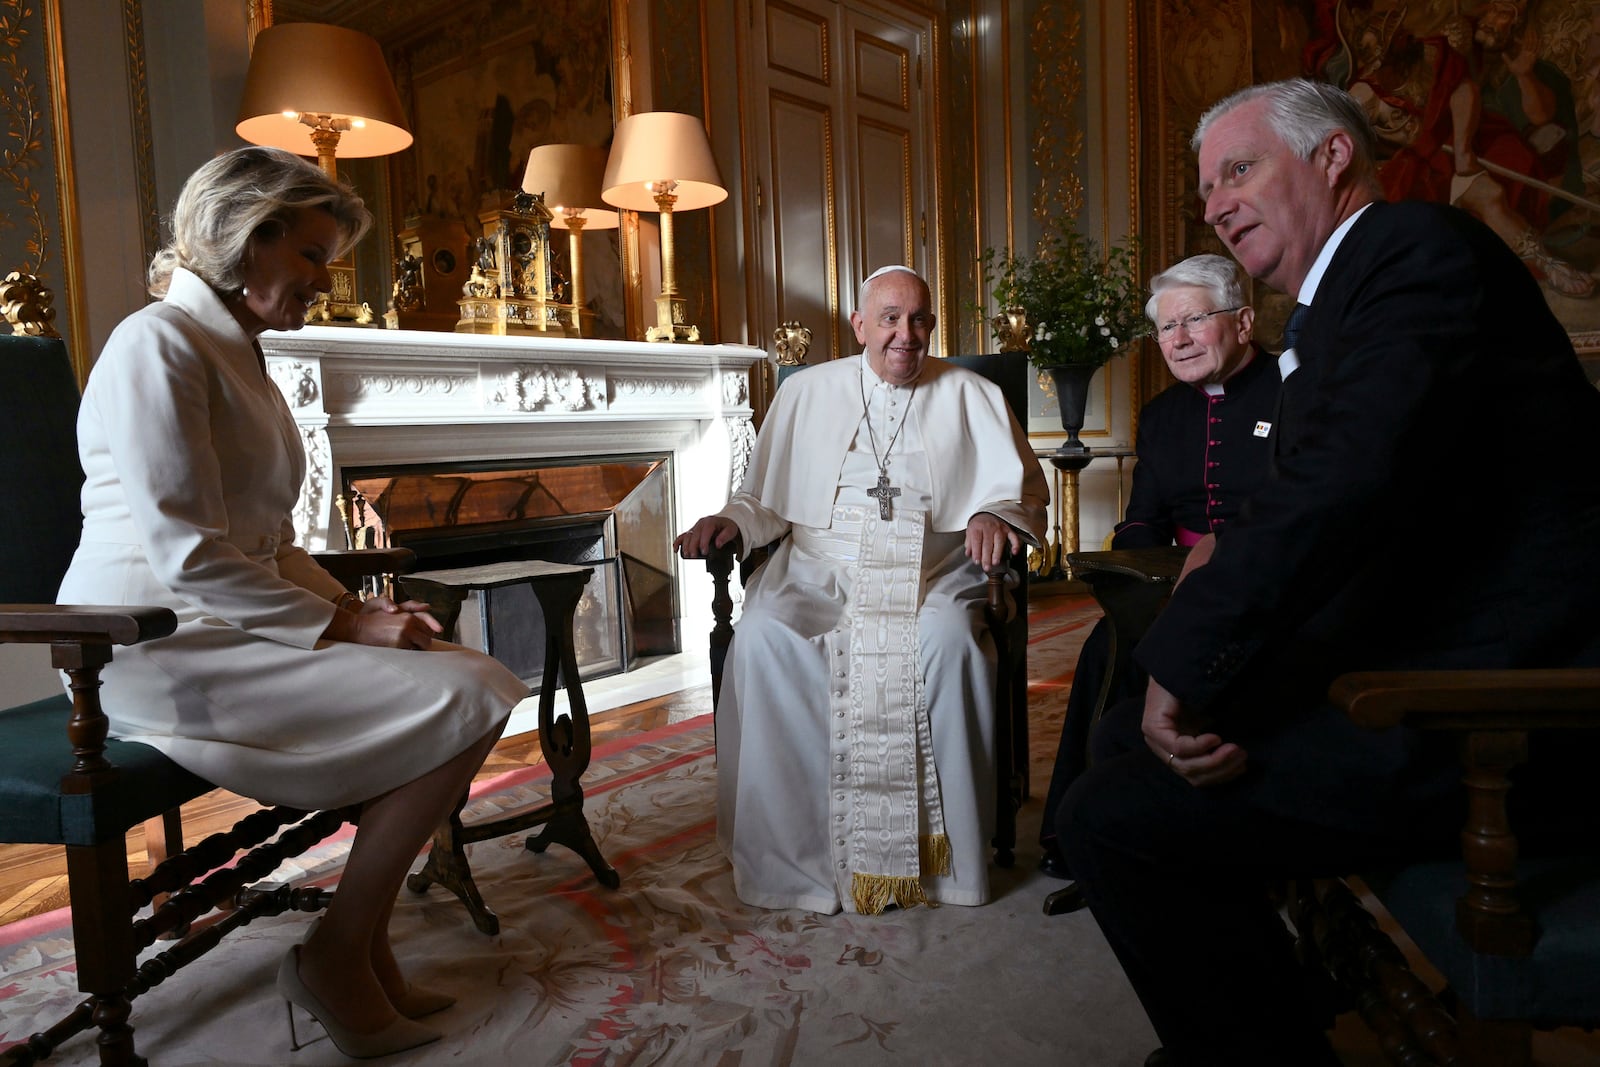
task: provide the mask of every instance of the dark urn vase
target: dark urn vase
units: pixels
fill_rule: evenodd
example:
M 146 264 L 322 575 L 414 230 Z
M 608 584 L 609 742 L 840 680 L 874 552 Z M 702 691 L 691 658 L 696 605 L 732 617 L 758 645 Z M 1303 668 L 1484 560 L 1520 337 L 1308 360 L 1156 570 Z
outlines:
M 1087 398 L 1090 384 L 1099 367 L 1095 365 L 1081 364 L 1063 364 L 1045 368 L 1052 378 L 1058 400 L 1062 425 L 1068 438 L 1057 451 L 1063 454 L 1085 454 L 1090 450 L 1078 438 L 1084 423 Z

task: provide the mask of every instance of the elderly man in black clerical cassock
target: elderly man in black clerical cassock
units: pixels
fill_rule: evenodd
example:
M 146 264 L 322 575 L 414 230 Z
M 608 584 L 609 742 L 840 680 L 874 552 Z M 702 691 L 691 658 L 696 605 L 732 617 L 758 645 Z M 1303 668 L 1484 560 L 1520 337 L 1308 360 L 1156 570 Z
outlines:
M 1182 261 L 1152 278 L 1146 313 L 1154 324 L 1161 353 L 1177 382 L 1148 402 L 1140 412 L 1132 490 L 1124 518 L 1113 531 L 1112 548 L 1141 548 L 1176 544 L 1189 547 L 1222 533 L 1267 474 L 1270 427 L 1281 381 L 1277 362 L 1253 341 L 1255 310 L 1246 303 L 1235 262 L 1221 256 L 1205 253 Z M 1084 768 L 1096 699 L 1112 657 L 1109 625 L 1103 618 L 1087 637 L 1076 667 L 1041 829 L 1041 871 L 1054 877 L 1071 877 L 1058 849 L 1053 815 L 1062 796 Z M 1145 675 L 1137 668 L 1118 680 L 1104 707 L 1144 691 Z M 1058 914 L 1083 906 L 1081 894 L 1070 891 L 1052 894 L 1049 911 Z

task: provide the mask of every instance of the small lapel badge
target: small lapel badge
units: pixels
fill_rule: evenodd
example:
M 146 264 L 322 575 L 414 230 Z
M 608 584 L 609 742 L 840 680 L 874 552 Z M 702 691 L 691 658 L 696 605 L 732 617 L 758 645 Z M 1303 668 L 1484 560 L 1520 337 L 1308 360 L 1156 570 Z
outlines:
M 1258 421 L 1255 425 L 1253 433 L 1257 438 L 1264 438 L 1269 436 L 1272 423 L 1265 421 Z

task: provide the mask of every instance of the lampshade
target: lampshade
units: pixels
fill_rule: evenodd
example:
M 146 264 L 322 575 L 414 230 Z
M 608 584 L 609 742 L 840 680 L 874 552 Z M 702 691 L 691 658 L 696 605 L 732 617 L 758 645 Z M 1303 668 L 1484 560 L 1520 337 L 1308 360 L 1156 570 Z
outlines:
M 299 115 L 325 115 L 350 122 L 349 129 L 340 129 L 336 155 L 345 158 L 379 156 L 401 151 L 413 143 L 395 87 L 378 42 L 363 33 L 337 26 L 315 23 L 282 23 L 259 32 L 252 51 L 236 127 L 237 135 L 254 144 L 282 148 L 307 157 L 319 155 L 312 141 L 312 126 L 300 122 Z
M 712 206 L 727 198 L 703 122 L 693 115 L 673 112 L 648 112 L 631 115 L 618 123 L 602 185 L 604 201 L 615 206 L 640 211 L 660 211 L 655 192 L 646 184 L 676 181 L 674 211 L 693 210 Z
M 522 184 L 524 192 L 543 195 L 546 206 L 553 214 L 551 225 L 557 228 L 567 228 L 567 221 L 561 209 L 583 210 L 583 230 L 612 229 L 619 225 L 619 214 L 605 205 L 601 192 L 607 157 L 606 151 L 600 147 L 578 144 L 548 144 L 534 147 L 530 153 Z

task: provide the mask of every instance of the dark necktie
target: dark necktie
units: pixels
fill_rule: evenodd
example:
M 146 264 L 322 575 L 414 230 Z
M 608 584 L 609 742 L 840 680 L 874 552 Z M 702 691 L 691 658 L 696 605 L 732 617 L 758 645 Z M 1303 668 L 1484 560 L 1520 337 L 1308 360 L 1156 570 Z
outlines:
M 1281 427 L 1287 408 L 1285 397 L 1290 387 L 1287 378 L 1280 387 L 1278 396 L 1275 402 L 1270 433 L 1269 470 L 1276 476 L 1278 455 L 1281 447 Z M 1310 306 L 1297 303 L 1284 328 L 1282 340 L 1283 350 L 1287 351 L 1296 347 L 1301 328 Z M 1296 386 L 1305 385 L 1302 379 Z
M 1297 304 L 1288 319 L 1283 332 L 1283 351 L 1296 347 L 1300 330 L 1309 311 L 1309 305 Z

